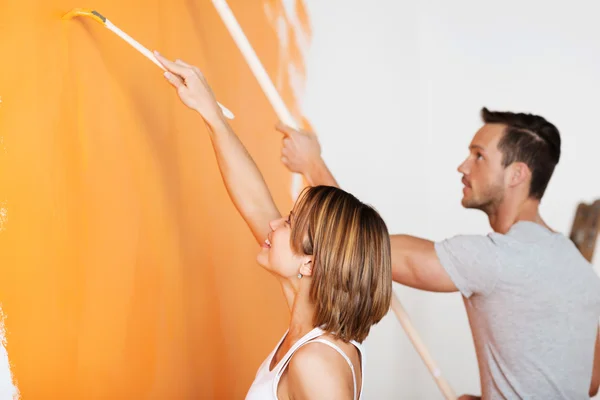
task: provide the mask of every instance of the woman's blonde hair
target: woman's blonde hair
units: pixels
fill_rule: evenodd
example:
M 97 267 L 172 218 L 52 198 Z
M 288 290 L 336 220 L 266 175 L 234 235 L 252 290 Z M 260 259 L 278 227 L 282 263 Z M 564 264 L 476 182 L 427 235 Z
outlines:
M 372 325 L 378 323 L 389 310 L 392 290 L 390 239 L 386 225 L 378 213 L 371 207 L 361 202 L 354 196 L 338 188 L 326 186 L 309 187 L 302 192 L 292 212 L 291 221 L 291 247 L 295 253 L 313 256 L 312 279 L 310 298 L 315 307 L 314 325 L 319 327 L 344 341 L 354 340 L 360 343 L 366 338 Z

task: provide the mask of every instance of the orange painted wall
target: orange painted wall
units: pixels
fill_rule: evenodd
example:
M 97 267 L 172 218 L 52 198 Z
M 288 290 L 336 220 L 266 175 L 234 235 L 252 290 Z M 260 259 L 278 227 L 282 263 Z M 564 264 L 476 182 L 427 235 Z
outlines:
M 23 399 L 188 398 L 243 398 L 260 363 L 286 328 L 287 313 L 276 281 L 254 263 L 258 247 L 226 195 L 203 122 L 181 104 L 157 67 L 108 30 L 89 19 L 61 21 L 61 15 L 72 8 L 92 6 L 141 43 L 171 58 L 181 58 L 202 68 L 220 100 L 237 115 L 233 125 L 256 160 L 282 211 L 290 209 L 290 176 L 279 162 L 280 137 L 273 129 L 276 117 L 209 0 L 140 1 L 105 0 L 83 3 L 70 0 L 11 0 L 0 2 L 0 193 L 0 204 L 8 211 L 0 236 L 0 304 L 6 315 L 7 347 L 13 373 Z M 279 73 L 281 50 L 272 21 L 266 17 L 263 1 L 234 0 L 229 4 L 272 77 Z M 281 91 L 291 108 L 297 110 L 284 78 Z M 289 57 L 301 64 L 298 51 L 292 48 Z M 279 2 L 268 1 L 272 9 L 282 11 Z

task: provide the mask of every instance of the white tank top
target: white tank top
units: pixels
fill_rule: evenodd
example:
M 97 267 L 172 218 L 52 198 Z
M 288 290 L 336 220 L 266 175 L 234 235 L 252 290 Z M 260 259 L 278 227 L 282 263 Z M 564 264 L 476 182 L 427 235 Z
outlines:
M 357 396 L 356 379 L 356 373 L 353 364 L 347 355 L 335 344 L 325 339 L 319 337 L 326 333 L 321 328 L 314 328 L 295 343 L 274 367 L 271 371 L 269 369 L 273 358 L 287 334 L 286 332 L 274 349 L 264 361 L 259 368 L 254 381 L 248 391 L 245 400 L 278 400 L 277 395 L 277 390 L 280 379 L 283 374 L 293 355 L 300 347 L 309 342 L 317 342 L 325 344 L 336 350 L 346 361 L 351 369 L 353 378 L 354 388 L 354 400 L 361 398 L 364 378 L 364 355 L 360 344 L 354 341 L 349 342 L 356 347 L 360 354 L 362 379 L 360 389 Z

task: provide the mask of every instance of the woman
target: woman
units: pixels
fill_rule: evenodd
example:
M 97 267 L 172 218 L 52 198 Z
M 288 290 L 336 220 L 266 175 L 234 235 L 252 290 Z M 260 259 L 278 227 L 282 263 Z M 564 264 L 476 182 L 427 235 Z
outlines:
M 360 399 L 364 372 L 361 344 L 369 333 L 370 327 L 380 321 L 389 309 L 392 289 L 390 245 L 386 225 L 376 211 L 340 189 L 324 186 L 309 188 L 303 192 L 287 217 L 281 218 L 263 178 L 252 159 L 224 118 L 210 88 L 198 69 L 179 60 L 172 62 L 155 53 L 167 70 L 165 77 L 176 88 L 181 99 L 187 106 L 199 112 L 208 127 L 224 182 L 234 204 L 251 229 L 261 246 L 258 263 L 276 276 L 280 282 L 291 313 L 288 331 L 260 367 L 245 399 Z

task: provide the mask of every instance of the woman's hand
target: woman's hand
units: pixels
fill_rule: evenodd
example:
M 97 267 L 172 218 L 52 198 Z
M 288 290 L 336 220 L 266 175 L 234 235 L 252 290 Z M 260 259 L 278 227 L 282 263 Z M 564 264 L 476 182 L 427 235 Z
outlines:
M 206 122 L 213 127 L 217 124 L 222 122 L 224 117 L 212 91 L 205 78 L 199 69 L 180 60 L 173 62 L 160 55 L 157 51 L 154 54 L 158 60 L 167 70 L 164 74 L 165 78 L 175 87 L 182 102 L 191 109 L 198 111 Z

